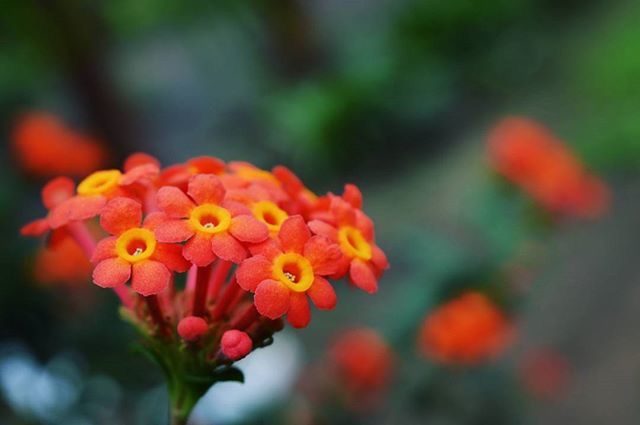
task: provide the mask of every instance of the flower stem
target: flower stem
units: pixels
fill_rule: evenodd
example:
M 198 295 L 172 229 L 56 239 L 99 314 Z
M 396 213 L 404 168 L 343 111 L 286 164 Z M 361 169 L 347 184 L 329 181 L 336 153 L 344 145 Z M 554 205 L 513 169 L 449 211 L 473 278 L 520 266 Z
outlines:
M 233 264 L 229 261 L 219 259 L 212 273 L 209 288 L 209 292 L 208 296 L 210 300 L 214 301 L 216 300 Z
M 96 241 L 84 222 L 74 222 L 67 224 L 66 228 L 70 235 L 81 248 L 88 259 L 91 260 L 97 245 Z M 124 285 L 113 287 L 113 289 L 123 305 L 127 308 L 131 308 L 133 305 L 133 300 L 129 291 Z
M 151 295 L 143 298 L 147 304 L 148 310 L 152 320 L 156 325 L 160 334 L 167 337 L 170 333 L 169 329 L 163 315 L 162 311 L 157 295 Z
M 251 303 L 244 311 L 232 320 L 231 325 L 232 329 L 244 330 L 253 324 L 260 316 L 253 303 Z
M 81 248 L 88 259 L 91 259 L 95 250 L 97 244 L 95 240 L 89 231 L 84 222 L 74 222 L 67 224 L 66 228 L 70 235 Z
M 211 265 L 203 267 L 198 267 L 196 278 L 195 289 L 192 312 L 193 316 L 201 316 L 205 315 L 209 281 L 211 273 Z
M 215 305 L 212 315 L 213 320 L 218 320 L 223 317 L 232 301 L 236 298 L 237 294 L 242 290 L 236 281 L 235 276 L 230 280 L 222 295 Z

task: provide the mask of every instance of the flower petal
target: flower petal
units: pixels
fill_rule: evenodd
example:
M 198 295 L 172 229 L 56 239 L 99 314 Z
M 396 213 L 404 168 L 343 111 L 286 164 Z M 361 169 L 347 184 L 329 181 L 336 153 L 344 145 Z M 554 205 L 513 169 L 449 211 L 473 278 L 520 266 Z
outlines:
M 201 156 L 199 157 L 195 157 L 188 161 L 188 166 L 196 169 L 198 173 L 203 174 L 220 174 L 224 171 L 225 167 L 225 163 L 218 158 L 210 156 Z
M 229 230 L 231 234 L 239 240 L 244 242 L 257 243 L 264 241 L 269 237 L 269 232 L 267 226 L 250 215 L 239 215 L 232 219 L 230 228 Z
M 375 243 L 372 247 L 372 255 L 371 262 L 380 270 L 385 270 L 389 268 L 389 263 L 385 253 Z
M 255 292 L 254 301 L 256 308 L 260 314 L 274 320 L 286 314 L 289 309 L 290 291 L 282 284 L 274 280 L 268 279 L 260 283 L 257 287 Z
M 131 288 L 136 292 L 144 296 L 156 295 L 166 289 L 169 283 L 171 277 L 171 273 L 165 265 L 159 262 L 150 260 L 146 260 L 133 265 Z
M 347 202 L 353 207 L 357 209 L 362 209 L 362 193 L 356 185 L 352 184 L 346 184 L 344 188 L 344 192 L 343 193 L 342 198 Z
M 176 243 L 185 241 L 193 236 L 194 232 L 189 225 L 188 221 L 184 219 L 169 219 L 156 225 L 154 232 L 157 240 L 161 242 L 172 243 Z
M 285 191 L 290 194 L 296 194 L 300 192 L 304 189 L 304 185 L 302 182 L 291 170 L 284 166 L 279 165 L 272 168 L 272 173 L 278 180 L 283 186 Z
M 42 189 L 42 200 L 45 207 L 50 210 L 59 205 L 63 202 L 73 197 L 75 186 L 73 180 L 67 177 L 58 177 L 49 181 Z
M 205 204 L 209 203 L 214 204 L 220 204 L 224 198 L 225 192 L 224 186 L 216 176 L 212 174 L 199 174 L 192 177 L 189 182 L 188 189 L 188 194 L 199 204 Z
M 367 241 L 371 243 L 375 236 L 374 228 L 374 224 L 372 220 L 365 214 L 360 210 L 356 210 L 356 226 L 362 233 L 364 237 Z
M 304 246 L 304 255 L 310 262 L 313 267 L 315 273 L 319 275 L 330 275 L 334 273 L 338 270 L 338 262 L 341 258 L 343 256 L 339 246 L 323 236 L 316 235 L 310 238 Z
M 307 293 L 317 308 L 329 310 L 335 308 L 337 301 L 337 296 L 331 284 L 325 279 L 319 276 L 316 276 L 312 285 L 307 292 Z
M 154 165 L 158 168 L 160 168 L 160 163 L 158 159 L 152 156 L 145 153 L 137 152 L 128 156 L 125 161 L 123 167 L 124 171 L 127 172 L 138 166 L 149 164 Z
M 93 282 L 97 285 L 104 288 L 112 288 L 123 284 L 127 282 L 131 275 L 131 265 L 127 262 L 118 258 L 108 258 L 98 263 L 93 271 Z
M 193 202 L 188 198 L 186 194 L 176 187 L 170 186 L 166 186 L 159 189 L 157 195 L 157 199 L 158 207 L 170 217 L 175 218 L 184 218 L 188 217 L 190 212 L 195 206 Z
M 137 202 L 129 198 L 122 197 L 118 197 L 111 200 L 107 203 L 102 211 L 100 219 L 100 224 L 105 230 L 111 234 L 116 235 L 120 234 L 129 229 L 140 226 L 142 219 L 142 206 Z
M 149 183 L 158 176 L 159 172 L 159 168 L 156 164 L 150 163 L 146 163 L 139 165 L 132 168 L 122 175 L 119 183 L 123 186 L 127 186 L 136 183 Z
M 328 238 L 333 241 L 337 241 L 338 237 L 338 232 L 336 228 L 329 224 L 323 221 L 319 220 L 313 220 L 308 223 L 308 225 L 311 231 L 315 234 L 327 237 Z
M 176 244 L 158 243 L 153 254 L 152 259 L 162 263 L 170 270 L 181 273 L 186 271 L 191 267 L 191 263 L 184 258 L 182 252 L 182 246 Z
M 243 261 L 238 268 L 235 275 L 237 280 L 238 285 L 247 291 L 255 292 L 257 286 L 263 281 L 272 278 L 272 263 L 264 257 L 260 255 L 256 255 Z
M 268 239 L 258 244 L 250 245 L 249 248 L 250 252 L 254 255 L 261 255 L 269 260 L 273 260 L 277 256 L 282 253 L 282 251 L 275 240 L 271 239 Z
M 356 210 L 347 202 L 341 198 L 333 196 L 331 199 L 330 209 L 335 217 L 336 223 L 340 226 L 346 225 L 351 226 L 355 226 L 356 220 Z
M 46 218 L 42 218 L 33 221 L 23 226 L 20 230 L 20 234 L 23 236 L 40 236 L 49 230 L 49 223 Z
M 73 221 L 82 221 L 96 216 L 101 213 L 102 210 L 107 202 L 107 198 L 101 195 L 97 195 L 93 196 L 77 196 L 68 200 L 65 204 L 67 204 L 69 209 L 68 214 L 68 220 Z
M 305 244 L 311 236 L 310 230 L 301 216 L 296 215 L 288 218 L 284 221 L 279 231 L 278 236 L 281 242 L 282 246 L 284 252 L 289 252 L 302 253 Z
M 309 324 L 311 317 L 310 307 L 305 293 L 293 292 L 290 297 L 290 306 L 287 315 L 288 322 L 295 328 L 304 328 Z
M 98 242 L 91 258 L 91 263 L 96 263 L 104 260 L 110 258 L 116 257 L 116 245 L 117 237 L 111 236 L 103 239 Z
M 203 267 L 209 265 L 216 259 L 216 255 L 213 253 L 210 239 L 197 234 L 186 242 L 183 248 L 183 255 L 186 259 L 199 267 Z
M 355 258 L 351 263 L 349 274 L 350 280 L 359 288 L 368 293 L 375 293 L 378 289 L 377 279 L 370 265 L 363 261 Z
M 215 235 L 211 240 L 211 246 L 215 254 L 219 257 L 223 259 L 237 264 L 243 261 L 247 255 L 247 251 L 242 244 L 227 232 L 223 232 Z

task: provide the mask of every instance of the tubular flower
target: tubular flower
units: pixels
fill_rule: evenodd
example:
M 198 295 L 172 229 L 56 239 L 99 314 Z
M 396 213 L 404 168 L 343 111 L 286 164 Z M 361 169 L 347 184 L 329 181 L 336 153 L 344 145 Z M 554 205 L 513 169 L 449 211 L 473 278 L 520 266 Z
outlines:
M 221 160 L 215 157 L 207 156 L 201 156 L 188 160 L 186 163 L 170 166 L 163 170 L 159 178 L 159 184 L 163 186 L 176 186 L 186 191 L 189 182 L 192 176 L 200 174 L 208 174 L 221 175 L 225 170 L 225 163 Z
M 527 118 L 510 117 L 499 123 L 489 134 L 488 151 L 490 160 L 496 171 L 519 187 L 539 204 L 550 212 L 580 217 L 595 217 L 602 214 L 608 208 L 609 196 L 607 186 L 597 177 L 588 173 L 583 165 L 561 140 L 557 139 L 547 128 Z
M 503 313 L 483 294 L 475 292 L 468 292 L 442 305 L 426 317 L 420 330 L 419 347 L 423 355 L 442 363 L 468 365 L 476 364 L 493 358 L 499 355 L 513 339 L 513 327 Z
M 177 188 L 169 186 L 161 188 L 158 193 L 158 205 L 168 218 L 156 227 L 156 236 L 159 241 L 174 243 L 187 241 L 183 249 L 184 257 L 199 267 L 210 265 L 217 257 L 235 263 L 239 263 L 246 258 L 248 252 L 243 244 L 263 242 L 269 235 L 267 226 L 253 217 L 241 206 L 225 202 L 225 189 L 217 177 L 210 174 L 200 174 L 192 178 L 188 186 L 188 195 Z
M 150 163 L 131 168 L 126 174 L 116 169 L 108 170 L 102 170 L 94 172 L 79 183 L 76 189 L 76 195 L 64 201 L 50 212 L 49 222 L 53 229 L 61 227 L 71 222 L 86 220 L 98 215 L 109 199 L 121 196 L 132 197 L 138 199 L 143 187 L 155 178 L 158 173 L 158 168 Z
M 96 263 L 93 273 L 93 280 L 96 285 L 107 288 L 119 286 L 131 280 L 132 289 L 137 293 L 144 296 L 154 295 L 163 291 L 168 286 L 171 279 L 171 271 L 185 272 L 190 265 L 181 255 L 179 246 L 160 243 L 156 240 L 153 230 L 148 224 L 153 221 L 150 215 L 142 226 L 142 209 L 139 203 L 129 198 L 117 197 L 108 202 L 101 215 L 100 222 L 105 231 L 113 235 L 104 239 L 99 242 L 93 255 L 92 262 Z
M 65 175 L 78 176 L 85 175 L 101 167 L 107 156 L 105 150 L 97 140 L 70 129 L 54 115 L 42 112 L 30 112 L 20 117 L 13 131 L 13 146 L 15 154 L 21 167 L 27 172 L 34 175 L 47 177 L 58 175 Z
M 53 228 L 50 218 L 53 210 L 60 206 L 64 202 L 72 198 L 74 193 L 74 183 L 70 178 L 64 177 L 57 177 L 48 182 L 43 188 L 41 193 L 42 203 L 49 212 L 45 217 L 32 221 L 21 228 L 21 234 L 27 236 L 39 236 Z
M 272 173 L 288 196 L 286 203 L 286 209 L 293 214 L 298 214 L 308 219 L 312 213 L 318 201 L 318 196 L 304 186 L 301 180 L 290 170 L 283 166 L 275 166 Z
M 310 320 L 309 297 L 318 309 L 332 310 L 338 301 L 329 278 L 340 278 L 352 268 L 352 280 L 372 293 L 382 270 L 387 267 L 386 259 L 373 241 L 373 224 L 360 210 L 362 194 L 353 186 L 340 197 L 332 195 L 317 197 L 290 171 L 277 166 L 272 173 L 243 162 L 224 163 L 214 157 L 201 157 L 162 170 L 157 159 L 138 152 L 127 159 L 122 170 L 103 170 L 90 175 L 77 186 L 67 178 L 55 179 L 44 187 L 42 197 L 49 214 L 23 227 L 22 234 L 36 236 L 52 229 L 49 246 L 71 237 L 93 263 L 93 282 L 100 287 L 112 288 L 122 303 L 122 316 L 139 330 L 145 349 L 165 366 L 164 371 L 172 384 L 171 398 L 180 423 L 186 423 L 186 416 L 197 400 L 213 382 L 241 379 L 241 372 L 231 366 L 235 361 L 272 342 L 273 335 L 283 329 L 285 317 L 296 328 L 306 327 Z M 315 215 L 322 225 L 333 228 L 332 239 L 320 234 L 313 235 L 307 223 Z M 91 228 L 98 220 L 103 230 L 97 239 Z M 184 287 L 174 283 L 182 272 L 186 272 Z
M 375 330 L 364 328 L 359 328 L 343 332 L 334 340 L 330 348 L 329 355 L 330 366 L 339 382 L 347 391 L 354 402 L 366 403 L 377 397 L 389 385 L 393 367 L 393 353 L 383 338 Z
M 341 277 L 348 273 L 350 281 L 359 288 L 369 293 L 375 293 L 378 288 L 378 279 L 382 272 L 390 266 L 383 251 L 375 243 L 373 222 L 360 210 L 354 206 L 362 204 L 356 200 L 361 199 L 359 190 L 351 185 L 345 192 L 349 194 L 346 199 L 351 199 L 352 203 L 347 202 L 344 197 L 340 198 L 335 196 L 331 197 L 330 214 L 323 214 L 324 220 L 313 220 L 309 222 L 310 229 L 316 234 L 324 236 L 338 244 L 342 253 L 338 266 L 335 277 Z
M 340 254 L 339 247 L 322 236 L 313 236 L 301 216 L 291 216 L 283 223 L 275 239 L 270 239 L 258 246 L 253 247 L 254 256 L 244 261 L 238 269 L 236 276 L 239 285 L 244 289 L 253 293 L 255 305 L 259 313 L 271 319 L 276 319 L 285 315 L 292 326 L 299 328 L 306 327 L 310 320 L 310 311 L 307 295 L 318 309 L 333 309 L 336 304 L 336 295 L 331 284 L 324 278 L 335 273 Z

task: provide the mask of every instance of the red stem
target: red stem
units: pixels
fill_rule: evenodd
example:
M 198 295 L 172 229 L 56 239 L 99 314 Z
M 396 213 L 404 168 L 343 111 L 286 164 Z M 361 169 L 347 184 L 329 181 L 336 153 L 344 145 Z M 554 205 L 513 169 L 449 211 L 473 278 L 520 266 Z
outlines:
M 208 296 L 210 300 L 215 301 L 219 295 L 221 289 L 233 264 L 229 261 L 218 259 L 217 263 L 211 276 L 209 287 L 209 292 Z
M 196 316 L 204 316 L 206 312 L 206 304 L 209 281 L 211 273 L 211 265 L 203 267 L 199 267 L 197 271 L 193 304 L 192 314 Z
M 73 222 L 66 225 L 66 228 L 69 234 L 81 248 L 90 261 L 96 248 L 97 243 L 84 222 Z M 133 300 L 130 291 L 123 285 L 112 288 L 125 308 L 131 308 L 133 305 Z
M 226 313 L 227 309 L 231 302 L 235 299 L 237 294 L 242 290 L 236 282 L 235 275 L 229 282 L 218 302 L 216 302 L 212 315 L 213 320 L 218 320 Z
M 165 321 L 159 301 L 157 295 L 145 296 L 144 299 L 147 304 L 148 310 L 152 320 L 157 326 L 158 332 L 162 335 L 168 336 L 170 334 L 169 329 Z
M 259 319 L 260 315 L 252 302 L 244 311 L 243 313 L 239 315 L 231 322 L 231 326 L 233 329 L 244 330 L 251 326 L 255 321 Z
M 66 225 L 66 228 L 70 235 L 81 248 L 84 252 L 88 259 L 91 259 L 95 250 L 97 243 L 89 231 L 84 222 L 73 222 Z

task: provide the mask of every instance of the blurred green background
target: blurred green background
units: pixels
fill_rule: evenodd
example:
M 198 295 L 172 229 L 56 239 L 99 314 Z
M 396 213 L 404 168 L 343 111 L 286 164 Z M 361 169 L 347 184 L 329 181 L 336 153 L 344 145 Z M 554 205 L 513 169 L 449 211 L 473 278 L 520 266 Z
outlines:
M 388 252 L 392 265 L 375 297 L 341 287 L 337 311 L 316 315 L 308 329 L 277 336 L 287 340 L 285 357 L 301 367 L 321 357 L 332 334 L 348 325 L 369 325 L 383 332 L 401 358 L 387 402 L 374 414 L 359 416 L 329 411 L 327 423 L 521 424 L 526 423 L 634 424 L 639 422 L 640 334 L 636 325 L 640 307 L 640 274 L 637 264 L 640 210 L 640 3 L 632 1 L 454 0 L 201 1 L 174 3 L 151 0 L 132 1 L 29 0 L 4 3 L 0 21 L 0 123 L 3 141 L 0 165 L 1 268 L 0 311 L 0 424 L 159 424 L 164 420 L 162 379 L 158 370 L 130 350 L 133 332 L 118 319 L 113 294 L 90 286 L 79 300 L 68 291 L 37 286 L 30 271 L 32 254 L 40 242 L 18 238 L 18 227 L 43 213 L 38 198 L 42 181 L 18 168 L 9 140 L 16 117 L 32 109 L 54 112 L 75 127 L 104 140 L 115 166 L 136 150 L 152 153 L 166 165 L 200 155 L 246 160 L 267 168 L 280 163 L 290 166 L 314 191 L 339 191 L 346 180 L 360 185 L 365 195 L 365 209 L 377 223 L 378 243 Z M 551 232 L 530 227 L 527 201 L 496 186 L 483 152 L 488 129 L 506 114 L 527 115 L 546 124 L 611 185 L 614 197 L 611 213 L 597 222 L 565 223 Z M 442 371 L 417 355 L 414 338 L 422 318 L 451 288 L 489 284 L 515 261 L 534 256 L 535 266 L 526 264 L 531 287 L 525 295 L 503 295 L 508 308 L 519 317 L 519 341 L 503 361 L 469 371 Z M 533 401 L 520 387 L 515 371 L 523 352 L 548 345 L 568 358 L 573 372 L 566 392 L 553 401 Z M 286 382 L 282 393 L 252 410 L 227 402 L 235 417 L 210 416 L 218 423 L 233 420 L 249 423 L 292 423 L 289 413 L 300 394 Z M 225 384 L 247 403 L 260 400 L 236 384 Z M 202 424 L 215 423 L 202 408 Z

